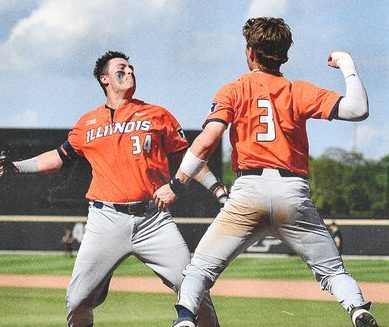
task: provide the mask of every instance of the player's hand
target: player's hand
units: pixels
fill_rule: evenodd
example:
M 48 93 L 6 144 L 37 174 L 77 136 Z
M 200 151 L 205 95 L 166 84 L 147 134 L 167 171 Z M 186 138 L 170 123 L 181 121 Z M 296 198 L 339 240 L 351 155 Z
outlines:
M 5 174 L 14 173 L 18 172 L 17 168 L 13 163 L 10 158 L 6 155 L 0 155 L 0 177 L 4 176 Z
M 228 199 L 229 191 L 227 187 L 219 180 L 217 180 L 219 181 L 212 186 L 211 186 L 210 190 L 212 193 L 213 197 L 217 199 L 221 206 L 222 208 Z
M 163 210 L 167 209 L 168 206 L 176 201 L 177 197 L 170 187 L 170 185 L 169 184 L 165 184 L 157 190 L 155 192 L 153 196 L 155 203 L 155 204 L 159 211 L 163 211 Z
M 328 64 L 329 66 L 334 68 L 343 70 L 352 67 L 354 67 L 354 63 L 350 53 L 346 52 L 338 51 L 331 53 L 328 58 Z

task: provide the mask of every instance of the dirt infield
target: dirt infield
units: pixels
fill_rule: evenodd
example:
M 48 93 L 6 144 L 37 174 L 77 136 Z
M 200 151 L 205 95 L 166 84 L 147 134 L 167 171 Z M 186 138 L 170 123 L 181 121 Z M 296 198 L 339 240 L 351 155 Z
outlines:
M 315 281 L 302 281 L 268 280 L 240 279 L 238 280 L 220 278 L 211 291 L 213 295 L 226 296 L 248 297 L 292 299 L 335 301 L 330 294 L 321 290 Z M 66 288 L 69 281 L 69 277 L 62 276 L 40 275 L 0 275 L 0 287 L 21 287 L 44 288 L 57 288 L 61 289 Z M 157 278 L 138 278 L 114 277 L 111 282 L 110 287 L 111 291 L 139 292 L 162 293 L 170 293 L 171 291 Z M 389 303 L 389 283 L 381 283 L 361 282 L 360 286 L 365 298 L 376 303 Z

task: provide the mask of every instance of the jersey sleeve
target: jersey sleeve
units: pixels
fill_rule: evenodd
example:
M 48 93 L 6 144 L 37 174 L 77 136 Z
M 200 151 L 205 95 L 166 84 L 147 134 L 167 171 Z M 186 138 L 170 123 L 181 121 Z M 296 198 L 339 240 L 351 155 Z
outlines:
M 84 140 L 86 133 L 80 126 L 85 125 L 85 121 L 82 119 L 80 119 L 70 131 L 68 134 L 68 139 L 67 141 L 74 152 L 76 154 L 79 156 L 83 156 L 82 145 L 84 144 Z
M 336 108 L 341 97 L 341 95 L 337 92 L 321 88 L 310 83 L 301 81 L 294 84 L 296 98 L 295 99 L 295 103 L 300 115 L 306 119 L 312 118 L 317 119 L 324 119 L 331 120 L 333 117 L 333 112 Z
M 57 148 L 57 151 L 63 163 L 66 164 L 73 160 L 78 158 L 79 156 L 71 145 L 67 139 L 61 146 Z
M 167 153 L 173 153 L 181 151 L 189 147 L 189 143 L 186 138 L 183 130 L 181 126 L 174 116 L 167 111 L 165 111 L 165 132 L 164 143 L 165 149 Z
M 211 107 L 207 115 L 205 123 L 203 124 L 203 128 L 210 122 L 217 121 L 215 122 L 220 122 L 228 126 L 229 123 L 231 123 L 234 117 L 234 103 L 235 101 L 233 84 L 227 84 L 220 89 L 215 95 L 212 101 Z

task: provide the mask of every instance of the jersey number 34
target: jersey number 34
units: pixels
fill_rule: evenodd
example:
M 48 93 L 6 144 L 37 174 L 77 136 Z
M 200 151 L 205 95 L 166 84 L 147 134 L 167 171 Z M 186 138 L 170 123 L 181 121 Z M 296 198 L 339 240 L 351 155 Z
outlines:
M 151 134 L 146 134 L 144 139 L 142 143 L 142 141 L 141 137 L 137 135 L 135 136 L 131 136 L 131 138 L 133 149 L 132 153 L 135 155 L 139 154 L 143 151 L 142 150 L 146 152 L 147 153 L 149 153 L 152 147 L 152 139 Z

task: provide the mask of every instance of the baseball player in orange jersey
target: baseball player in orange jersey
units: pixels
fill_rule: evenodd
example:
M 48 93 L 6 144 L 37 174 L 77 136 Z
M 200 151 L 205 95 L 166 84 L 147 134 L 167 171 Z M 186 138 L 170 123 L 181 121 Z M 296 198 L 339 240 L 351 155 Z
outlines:
M 369 311 L 370 303 L 365 301 L 355 280 L 346 272 L 340 255 L 328 231 L 311 200 L 308 179 L 308 144 L 306 130 L 306 121 L 311 118 L 331 120 L 335 119 L 351 121 L 364 120 L 368 115 L 368 104 L 366 92 L 348 52 L 333 52 L 328 59 L 329 66 L 340 69 L 344 75 L 346 86 L 346 94 L 343 98 L 336 92 L 324 89 L 303 81 L 291 82 L 280 73 L 280 66 L 288 60 L 287 53 L 292 43 L 292 35 L 288 26 L 281 18 L 265 18 L 248 19 L 242 30 L 247 42 L 246 55 L 250 72 L 221 88 L 215 96 L 202 133 L 198 136 L 186 154 L 175 177 L 184 184 L 201 170 L 219 142 L 226 128 L 230 124 L 230 140 L 232 147 L 232 167 L 237 175 L 228 200 L 199 243 L 190 264 L 186 267 L 177 305 L 178 316 L 173 327 L 192 327 L 196 325 L 196 315 L 205 291 L 212 287 L 218 277 L 232 260 L 261 238 L 271 235 L 281 240 L 293 250 L 305 261 L 323 290 L 329 291 L 350 314 L 353 325 L 357 327 L 377 327 L 377 322 Z M 174 201 L 176 197 L 167 183 L 154 194 L 156 204 L 162 209 Z
M 97 60 L 94 72 L 107 97 L 106 103 L 87 113 L 78 121 L 70 132 L 67 140 L 57 149 L 49 151 L 31 159 L 11 163 L 5 159 L 0 161 L 0 176 L 6 171 L 15 170 L 20 173 L 49 173 L 59 169 L 73 159 L 82 156 L 88 160 L 92 168 L 92 181 L 86 196 L 90 201 L 89 213 L 84 236 L 79 250 L 66 296 L 68 326 L 84 327 L 93 325 L 93 309 L 105 300 L 113 271 L 128 255 L 134 255 L 156 273 L 168 287 L 177 292 L 183 278 L 182 272 L 190 260 L 190 253 L 182 236 L 168 211 L 161 211 L 154 205 L 153 192 L 170 179 L 168 154 L 175 156 L 175 160 L 180 160 L 189 145 L 177 120 L 166 109 L 133 98 L 136 86 L 133 66 L 128 63 L 128 57 L 122 53 L 110 51 Z M 219 326 L 216 314 L 210 296 L 206 294 L 201 306 L 199 318 L 201 327 L 215 327 Z M 211 190 L 223 202 L 226 197 L 225 189 L 209 170 L 205 169 L 198 176 L 198 181 Z M 172 183 L 172 187 L 179 193 L 181 185 Z

